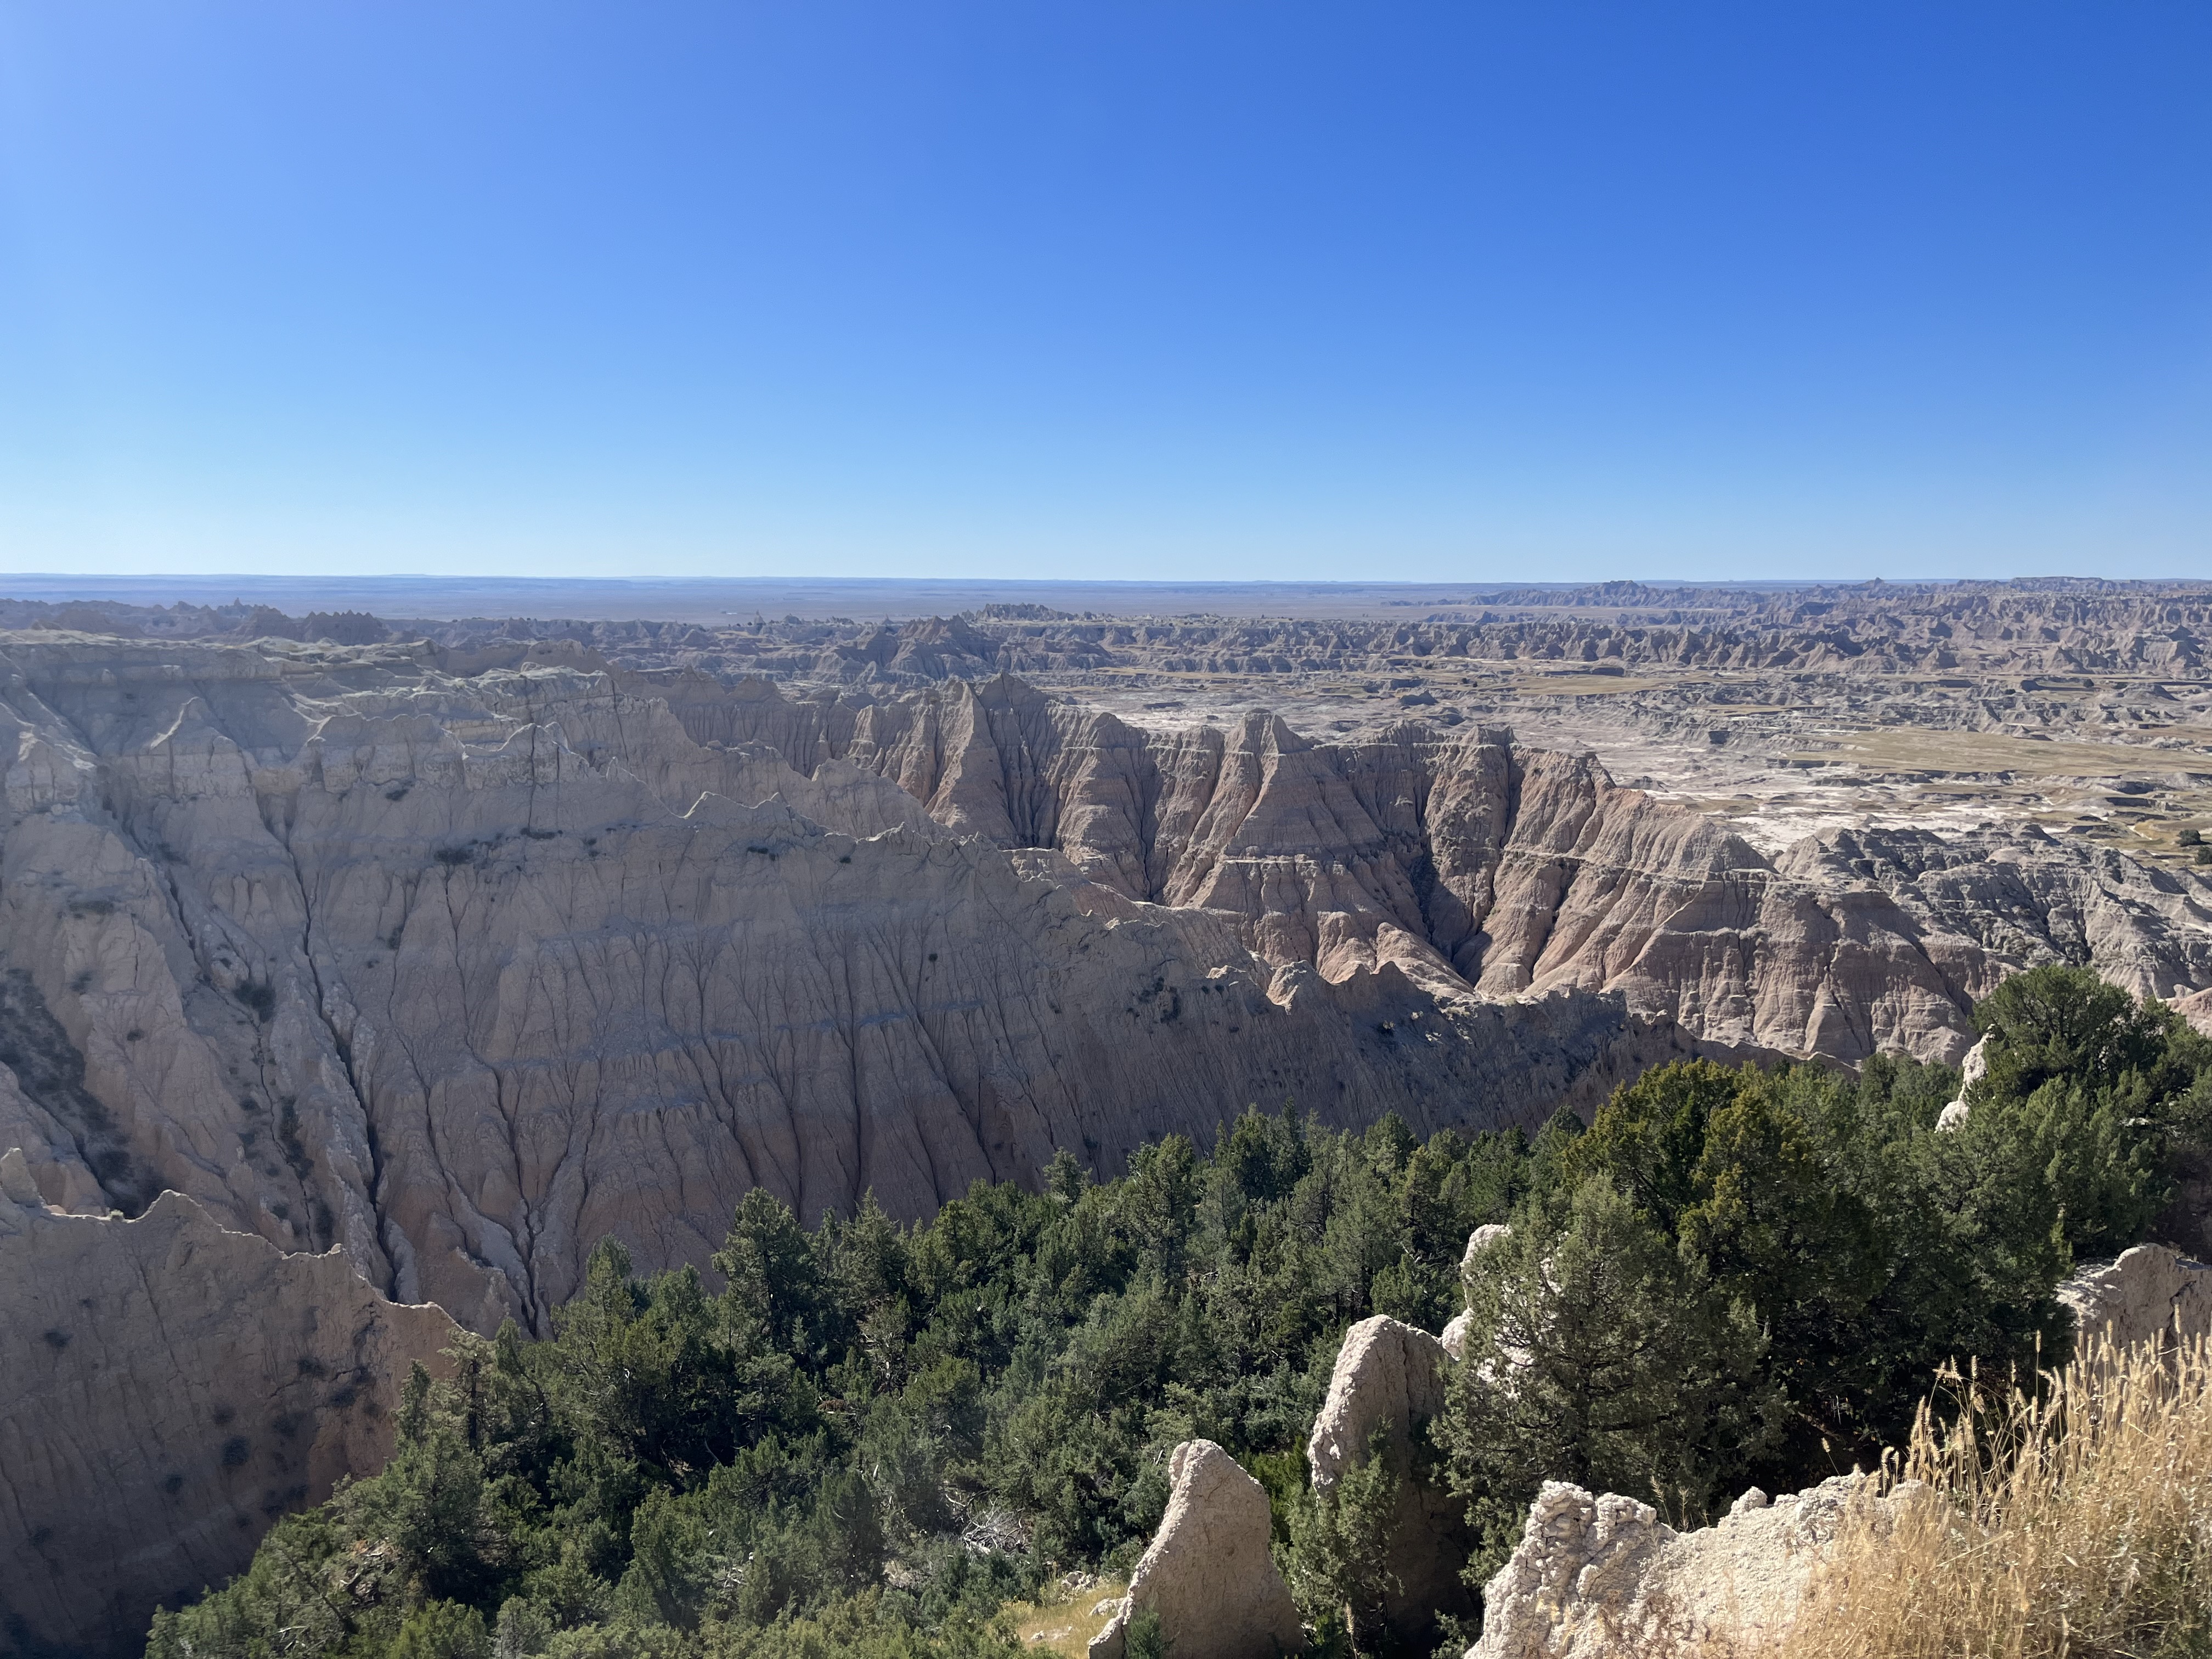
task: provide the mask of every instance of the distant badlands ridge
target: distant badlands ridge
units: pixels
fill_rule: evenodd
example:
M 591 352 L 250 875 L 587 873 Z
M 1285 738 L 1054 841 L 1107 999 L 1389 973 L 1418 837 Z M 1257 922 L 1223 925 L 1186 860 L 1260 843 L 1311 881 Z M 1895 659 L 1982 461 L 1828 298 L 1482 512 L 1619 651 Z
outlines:
M 621 1237 L 642 1269 L 706 1258 L 743 1191 L 763 1185 L 811 1218 L 872 1192 L 897 1215 L 922 1215 L 978 1178 L 1032 1182 L 1059 1146 L 1103 1171 L 1170 1130 L 1204 1135 L 1250 1101 L 1359 1123 L 1394 1109 L 1419 1132 L 1534 1125 L 1683 1053 L 1960 1056 L 1971 1001 L 2017 967 L 2063 957 L 2161 996 L 2212 987 L 2212 890 L 2195 875 L 2036 830 L 1830 831 L 1766 857 L 1708 817 L 1614 785 L 1592 757 L 1520 744 L 1502 727 L 1410 709 L 1358 737 L 1320 743 L 1269 712 L 1151 728 L 1016 678 L 802 686 L 696 666 L 625 667 L 577 640 L 362 644 L 132 640 L 46 629 L 0 635 L 8 813 L 0 835 L 0 1131 L 5 1321 L 0 1516 L 42 1540 L 0 1578 L 0 1609 L 55 1626 L 83 1555 L 48 1516 L 97 1484 L 147 1547 L 192 1540 L 102 1588 L 123 1625 L 176 1574 L 216 1573 L 377 1435 L 350 1413 L 444 1326 L 386 1304 L 432 1303 L 479 1331 L 510 1316 L 541 1330 L 600 1237 Z M 297 1276 L 252 1306 L 225 1300 L 222 1262 L 245 1233 L 289 1252 L 343 1249 L 368 1285 L 351 1302 Z M 299 1332 L 301 1365 L 247 1433 L 224 1380 L 289 1363 L 250 1327 Z M 147 1340 L 168 1383 L 121 1401 L 104 1377 Z M 171 1468 L 186 1417 L 206 1470 Z M 138 1304 L 170 1298 L 153 1337 Z

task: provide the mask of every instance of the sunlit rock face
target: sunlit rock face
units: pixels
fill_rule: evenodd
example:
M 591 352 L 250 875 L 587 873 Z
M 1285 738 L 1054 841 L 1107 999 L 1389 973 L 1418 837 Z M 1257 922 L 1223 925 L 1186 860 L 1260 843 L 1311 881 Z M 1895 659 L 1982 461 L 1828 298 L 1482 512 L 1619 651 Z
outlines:
M 2164 995 L 2212 982 L 2212 919 L 2198 888 L 2104 848 L 2053 840 L 2032 826 L 1947 838 L 1919 830 L 1832 830 L 1768 857 L 1703 816 L 1614 784 L 1593 758 L 1525 747 L 1499 727 L 1440 728 L 1408 721 L 1358 743 L 1316 744 L 1265 712 L 1235 725 L 1153 732 L 1006 678 L 880 702 L 790 700 L 758 681 L 726 690 L 694 675 L 669 677 L 671 705 L 688 731 L 775 746 L 803 764 L 836 756 L 896 781 L 939 822 L 1006 846 L 1052 848 L 1088 882 L 1123 899 L 1220 911 L 1265 963 L 1310 963 L 1331 981 L 1389 961 L 1429 988 L 1499 1000 L 1566 990 L 1620 992 L 1635 1012 L 1673 1020 L 1705 1041 L 1852 1060 L 1886 1048 L 1957 1062 L 1972 1042 L 1967 1011 L 2008 973 L 2047 961 L 2087 962 L 2131 991 Z
M 1135 1146 L 1175 1129 L 1205 1134 L 1249 1102 L 1297 1103 L 1346 1123 L 1398 1109 L 1417 1130 L 1533 1121 L 1687 1046 L 1681 1035 L 1589 994 L 1493 1006 L 1412 945 L 1362 963 L 1252 955 L 1246 915 L 1097 884 L 931 787 L 917 795 L 854 731 L 902 720 L 910 757 L 921 711 L 792 703 L 754 688 L 665 687 L 563 660 L 454 676 L 428 650 L 154 646 L 49 639 L 0 647 L 0 720 L 13 744 L 0 860 L 0 1114 L 42 1198 L 71 1209 L 137 1212 L 166 1188 L 290 1250 L 342 1244 L 372 1282 L 403 1300 L 434 1299 L 478 1330 L 512 1313 L 540 1329 L 602 1236 L 624 1239 L 642 1268 L 706 1259 L 743 1191 L 763 1185 L 810 1218 L 873 1192 L 895 1213 L 918 1217 L 979 1178 L 1030 1181 L 1060 1146 L 1106 1171 Z

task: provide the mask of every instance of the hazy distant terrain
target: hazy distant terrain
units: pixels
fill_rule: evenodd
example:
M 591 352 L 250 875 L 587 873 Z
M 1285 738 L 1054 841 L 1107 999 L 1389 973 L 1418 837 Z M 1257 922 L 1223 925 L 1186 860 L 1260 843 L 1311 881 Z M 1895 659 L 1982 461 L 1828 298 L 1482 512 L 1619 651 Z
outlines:
M 77 599 L 133 605 L 221 605 L 234 599 L 296 612 L 358 609 L 386 616 L 447 620 L 467 616 L 712 622 L 759 613 L 820 620 L 838 616 L 869 620 L 946 615 L 997 604 L 1042 604 L 1057 610 L 1118 616 L 1364 617 L 1450 603 L 1480 589 L 1468 584 L 1194 582 L 1176 584 L 1130 581 L 747 578 L 631 581 L 416 576 L 319 578 L 312 576 L 112 577 L 27 574 L 0 577 L 0 592 L 14 598 L 63 603 Z

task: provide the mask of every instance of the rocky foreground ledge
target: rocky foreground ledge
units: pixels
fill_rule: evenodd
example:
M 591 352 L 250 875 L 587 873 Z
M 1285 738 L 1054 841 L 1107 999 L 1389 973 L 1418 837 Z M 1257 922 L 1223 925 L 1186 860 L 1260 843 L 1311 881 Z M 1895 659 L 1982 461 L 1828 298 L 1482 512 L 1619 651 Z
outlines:
M 1640 1500 L 1547 1481 L 1532 1505 L 1521 1544 L 1483 1590 L 1483 1632 L 1465 1659 L 1701 1659 L 1716 1653 L 1755 1653 L 1788 1632 L 1819 1567 L 1849 1521 L 1884 1528 L 1928 1491 L 1909 1481 L 1880 1492 L 1872 1476 L 1854 1473 L 1778 1498 L 1751 1488 L 1715 1526 L 1679 1532 Z M 1267 1659 L 1302 1645 L 1287 1591 L 1267 1547 L 1269 1521 L 1264 1492 L 1218 1445 L 1199 1440 L 1179 1446 L 1170 1464 L 1175 1486 L 1165 1519 L 1138 1570 L 1121 1613 L 1090 1648 L 1090 1659 L 1122 1659 L 1132 1620 L 1148 1610 L 1178 1659 Z M 1309 1454 L 1317 1486 L 1336 1478 L 1371 1433 L 1387 1425 L 1399 1437 L 1443 1407 L 1444 1370 L 1458 1358 L 1438 1338 L 1379 1316 L 1346 1331 Z M 2100 1335 L 2117 1347 L 2212 1332 L 2212 1267 L 2149 1244 L 2084 1270 L 2061 1289 L 2087 1340 Z M 1389 1534 L 1389 1558 L 1400 1587 L 1388 1612 L 1393 1623 L 1413 1630 L 1435 1613 L 1468 1607 L 1449 1552 L 1457 1537 L 1441 1494 L 1408 1480 Z M 1477 1234 L 1470 1255 L 1492 1241 Z

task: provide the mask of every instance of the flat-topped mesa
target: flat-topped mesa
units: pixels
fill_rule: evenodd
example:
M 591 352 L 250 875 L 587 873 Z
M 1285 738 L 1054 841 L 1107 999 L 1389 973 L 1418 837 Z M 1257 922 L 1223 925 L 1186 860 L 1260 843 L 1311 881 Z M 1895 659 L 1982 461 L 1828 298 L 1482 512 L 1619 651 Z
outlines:
M 325 1499 L 339 1476 L 374 1474 L 391 1453 L 398 1390 L 415 1362 L 437 1369 L 459 1329 L 439 1308 L 393 1304 L 362 1279 L 342 1252 L 287 1255 L 263 1239 L 225 1230 L 196 1202 L 174 1193 L 162 1194 L 137 1219 L 66 1215 L 45 1206 L 20 1150 L 0 1156 L 0 1620 L 34 1651 L 40 1642 L 88 1653 L 137 1653 L 156 1602 L 176 1603 L 243 1569 L 275 1516 Z

